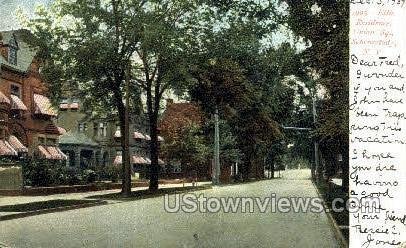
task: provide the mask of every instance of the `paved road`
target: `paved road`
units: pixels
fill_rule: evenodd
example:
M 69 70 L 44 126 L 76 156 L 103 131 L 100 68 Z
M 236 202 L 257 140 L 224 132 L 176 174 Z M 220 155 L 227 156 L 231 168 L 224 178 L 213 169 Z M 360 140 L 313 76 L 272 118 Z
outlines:
M 168 213 L 164 211 L 164 197 L 147 199 L 113 204 L 89 208 L 42 215 L 0 222 L 0 243 L 12 247 L 277 247 L 321 247 L 326 248 L 338 246 L 328 222 L 326 215 L 322 213 L 291 213 L 271 212 L 261 213 L 257 210 L 253 213 L 196 213 L 188 214 L 183 212 L 175 213 Z M 219 197 L 254 196 L 265 197 L 275 193 L 278 197 L 289 196 L 315 197 L 317 194 L 312 184 L 308 179 L 308 171 L 286 172 L 281 179 L 238 185 L 219 187 L 197 192 L 202 193 L 207 197 Z

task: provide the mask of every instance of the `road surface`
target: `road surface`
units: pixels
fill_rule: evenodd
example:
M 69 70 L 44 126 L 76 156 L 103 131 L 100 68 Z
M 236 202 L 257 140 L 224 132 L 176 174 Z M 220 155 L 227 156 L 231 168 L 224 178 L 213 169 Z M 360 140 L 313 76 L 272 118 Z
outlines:
M 164 197 L 157 197 L 142 200 L 130 201 L 76 210 L 47 214 L 0 222 L 0 246 L 13 247 L 183 247 L 287 247 L 321 247 L 326 248 L 338 246 L 325 213 L 285 213 L 268 211 L 264 214 L 257 210 L 252 213 L 225 213 L 221 210 L 217 213 L 187 213 L 183 212 L 173 213 L 167 213 L 164 209 Z M 238 185 L 217 187 L 212 189 L 195 192 L 206 197 L 250 197 L 257 196 L 263 198 L 275 193 L 279 197 L 317 197 L 317 192 L 308 177 L 310 172 L 303 170 L 285 172 L 282 179 L 271 180 Z

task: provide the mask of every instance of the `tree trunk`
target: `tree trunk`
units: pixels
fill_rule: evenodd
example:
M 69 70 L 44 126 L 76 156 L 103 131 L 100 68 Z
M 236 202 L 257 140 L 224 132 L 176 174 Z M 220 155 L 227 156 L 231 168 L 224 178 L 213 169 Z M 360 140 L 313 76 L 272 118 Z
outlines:
M 122 102 L 122 99 L 118 104 L 118 109 L 121 134 L 121 139 L 120 137 L 122 152 L 122 194 L 128 197 L 131 193 L 131 169 L 130 165 L 129 142 L 129 126 L 126 122 L 126 108 Z
M 150 124 L 150 133 L 151 139 L 150 146 L 151 158 L 150 179 L 149 189 L 152 191 L 156 191 L 158 188 L 159 172 L 158 155 L 159 151 L 158 146 L 157 123 L 157 118 L 153 118 L 153 120 Z
M 152 94 L 150 90 L 147 97 L 149 97 L 148 106 L 149 122 L 150 134 L 151 138 L 150 145 L 151 160 L 150 177 L 150 181 L 149 188 L 152 192 L 158 190 L 159 170 L 158 158 L 159 158 L 158 134 L 157 132 L 158 122 L 158 116 L 160 99 L 159 94 L 159 82 L 155 87 L 155 92 L 154 101 L 152 101 Z

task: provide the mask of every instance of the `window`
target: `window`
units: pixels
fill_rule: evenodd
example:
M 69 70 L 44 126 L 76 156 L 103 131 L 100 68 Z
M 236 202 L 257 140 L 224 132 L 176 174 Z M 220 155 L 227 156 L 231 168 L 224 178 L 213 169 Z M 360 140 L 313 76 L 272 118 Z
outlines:
M 11 94 L 16 96 L 21 99 L 21 90 L 20 86 L 13 84 L 11 84 L 11 88 L 10 92 Z
M 107 123 L 104 123 L 103 132 L 103 136 L 106 137 L 107 137 Z
M 85 123 L 79 123 L 78 127 L 79 131 L 79 132 L 83 132 L 87 130 L 87 124 Z
M 56 139 L 52 138 L 48 138 L 47 140 L 47 144 L 48 146 L 52 146 L 56 145 Z
M 107 123 L 99 123 L 99 129 L 98 136 L 105 137 L 107 136 Z
M 41 145 L 45 144 L 45 138 L 43 137 L 38 137 L 38 144 Z
M 72 104 L 71 102 L 70 107 L 71 111 L 78 111 L 79 107 L 79 100 L 76 98 L 75 97 L 72 101 Z
M 8 61 L 10 64 L 17 65 L 17 53 L 18 47 L 16 42 L 14 38 L 10 40 L 9 45 L 8 57 Z
M 97 136 L 98 134 L 98 124 L 97 123 L 93 123 L 93 136 Z

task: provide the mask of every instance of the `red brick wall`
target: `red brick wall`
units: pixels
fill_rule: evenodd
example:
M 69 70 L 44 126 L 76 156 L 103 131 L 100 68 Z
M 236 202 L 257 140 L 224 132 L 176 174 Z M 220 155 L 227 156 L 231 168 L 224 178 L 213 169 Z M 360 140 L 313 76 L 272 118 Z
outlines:
M 46 94 L 46 88 L 38 74 L 37 68 L 36 64 L 32 64 L 27 73 L 20 73 L 4 66 L 2 68 L 0 78 L 0 89 L 6 96 L 10 98 L 10 88 L 12 84 L 16 84 L 20 86 L 21 92 L 21 99 L 28 109 L 24 116 L 26 118 L 18 119 L 9 118 L 8 129 L 9 134 L 15 132 L 19 133 L 23 132 L 26 138 L 23 137 L 21 141 L 32 150 L 37 144 L 37 137 L 40 136 L 51 138 L 58 138 L 54 135 L 46 134 L 45 130 L 46 126 L 54 122 L 50 119 L 44 118 L 40 119 L 32 114 L 34 110 L 34 106 L 33 97 L 34 93 L 39 94 Z

